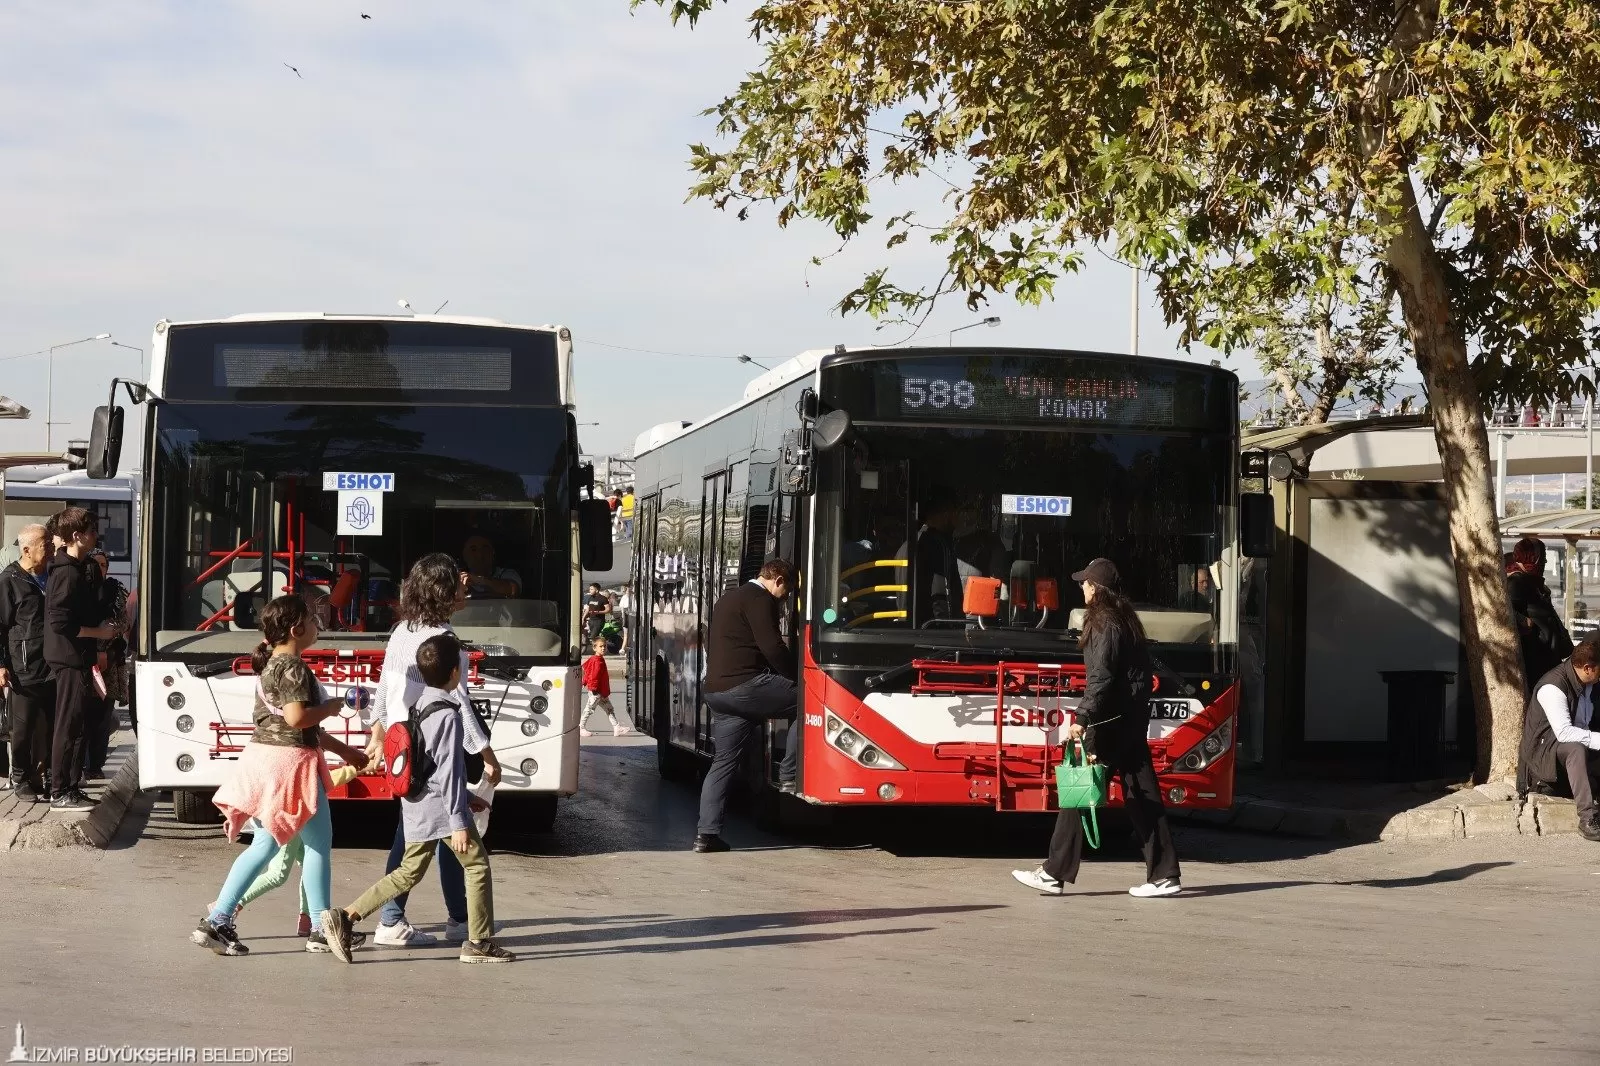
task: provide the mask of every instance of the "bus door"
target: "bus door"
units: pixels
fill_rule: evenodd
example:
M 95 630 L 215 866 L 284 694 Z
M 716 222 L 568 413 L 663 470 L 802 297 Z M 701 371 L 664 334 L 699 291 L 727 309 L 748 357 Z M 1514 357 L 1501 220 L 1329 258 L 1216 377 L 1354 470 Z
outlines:
M 699 572 L 695 577 L 697 592 L 697 642 L 695 696 L 696 748 L 703 752 L 710 750 L 711 716 L 703 701 L 703 686 L 706 667 L 710 617 L 721 588 L 721 547 L 723 539 L 723 506 L 727 492 L 728 471 L 724 470 L 704 478 L 698 548 Z
M 655 698 L 657 644 L 655 618 L 657 593 L 655 582 L 657 550 L 657 528 L 660 498 L 658 493 L 636 502 L 630 593 L 633 605 L 627 636 L 630 668 L 628 712 L 636 727 L 650 735 L 655 735 L 657 724 Z

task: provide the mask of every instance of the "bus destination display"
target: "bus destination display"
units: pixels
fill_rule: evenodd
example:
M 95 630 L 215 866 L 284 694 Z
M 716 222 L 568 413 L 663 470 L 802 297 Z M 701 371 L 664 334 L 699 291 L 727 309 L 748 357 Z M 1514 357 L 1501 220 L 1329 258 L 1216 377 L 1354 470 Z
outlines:
M 919 352 L 902 356 L 845 363 L 824 369 L 824 398 L 858 418 L 1098 428 L 1145 428 L 1161 430 L 1223 430 L 1231 427 L 1234 378 L 1219 370 L 1108 356 L 958 353 L 947 357 Z
M 902 367 L 900 415 L 925 416 L 941 412 L 999 422 L 1022 420 L 1089 422 L 1162 426 L 1174 424 L 1174 390 L 1172 384 L 1113 375 L 1088 373 L 1047 375 L 1025 374 L 973 378 L 917 375 L 918 366 Z M 935 368 L 935 373 L 948 372 L 948 368 Z

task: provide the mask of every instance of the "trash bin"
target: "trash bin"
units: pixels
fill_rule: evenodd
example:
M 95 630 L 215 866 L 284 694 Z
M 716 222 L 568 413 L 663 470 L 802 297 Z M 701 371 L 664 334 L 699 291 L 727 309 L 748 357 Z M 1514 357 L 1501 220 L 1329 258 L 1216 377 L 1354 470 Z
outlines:
M 1387 756 L 1386 777 L 1392 781 L 1416 781 L 1437 778 L 1442 774 L 1443 756 L 1443 723 L 1446 687 L 1455 681 L 1456 673 L 1442 670 L 1380 671 L 1381 678 L 1388 687 L 1387 724 Z

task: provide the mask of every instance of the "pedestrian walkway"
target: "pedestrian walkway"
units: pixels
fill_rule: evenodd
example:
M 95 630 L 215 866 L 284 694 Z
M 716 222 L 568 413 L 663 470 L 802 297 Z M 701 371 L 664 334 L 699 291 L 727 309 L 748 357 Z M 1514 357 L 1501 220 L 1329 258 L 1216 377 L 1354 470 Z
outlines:
M 1240 774 L 1233 807 L 1226 811 L 1172 811 L 1176 818 L 1187 823 L 1284 836 L 1347 839 L 1353 841 L 1454 839 L 1489 836 L 1544 836 L 1576 834 L 1578 824 L 1571 799 L 1537 794 L 1519 802 L 1510 786 L 1469 787 L 1463 782 L 1432 781 L 1412 784 L 1283 780 Z
M 115 834 L 130 801 L 138 789 L 138 771 L 134 733 L 121 724 L 119 712 L 119 728 L 113 735 L 103 779 L 90 780 L 84 790 L 95 803 L 94 809 L 69 812 L 53 811 L 48 803 L 37 803 L 20 799 L 10 791 L 0 792 L 0 851 L 16 848 L 41 848 L 83 846 L 104 848 Z

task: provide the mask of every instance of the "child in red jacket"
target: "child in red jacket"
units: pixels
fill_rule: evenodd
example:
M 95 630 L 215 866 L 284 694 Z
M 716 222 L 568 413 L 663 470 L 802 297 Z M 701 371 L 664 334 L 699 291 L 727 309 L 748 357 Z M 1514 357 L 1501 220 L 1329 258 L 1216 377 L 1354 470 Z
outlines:
M 595 639 L 592 646 L 594 653 L 583 663 L 583 683 L 588 696 L 580 722 L 580 736 L 590 737 L 594 734 L 586 727 L 592 712 L 598 709 L 603 711 L 612 724 L 614 737 L 628 735 L 633 731 L 618 723 L 615 712 L 610 700 L 610 685 L 609 668 L 605 660 L 606 640 L 602 637 Z

